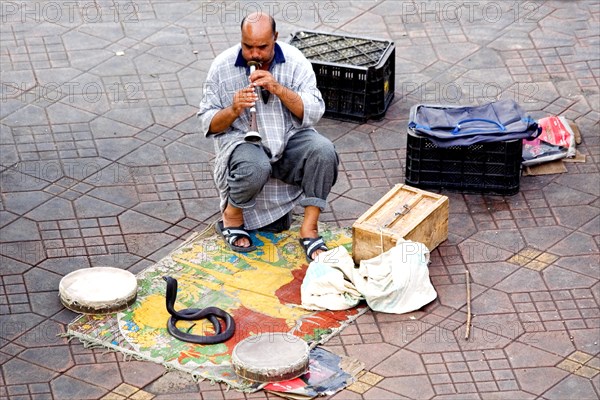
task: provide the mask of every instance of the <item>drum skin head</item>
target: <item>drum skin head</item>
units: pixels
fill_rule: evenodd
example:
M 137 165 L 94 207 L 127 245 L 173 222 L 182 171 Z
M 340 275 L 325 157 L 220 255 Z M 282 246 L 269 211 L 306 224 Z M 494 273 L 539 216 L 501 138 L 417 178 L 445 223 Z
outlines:
M 59 294 L 61 303 L 67 308 L 73 311 L 88 314 L 103 314 L 116 312 L 125 309 L 135 302 L 137 295 L 137 279 L 131 272 L 113 267 L 94 267 L 73 271 L 62 278 L 59 284 Z
M 306 342 L 300 338 L 286 333 L 264 333 L 259 335 L 248 337 L 237 344 L 234 348 L 232 354 L 232 363 L 234 370 L 240 377 L 257 382 L 275 382 L 288 380 L 299 377 L 308 371 L 309 363 L 309 348 Z

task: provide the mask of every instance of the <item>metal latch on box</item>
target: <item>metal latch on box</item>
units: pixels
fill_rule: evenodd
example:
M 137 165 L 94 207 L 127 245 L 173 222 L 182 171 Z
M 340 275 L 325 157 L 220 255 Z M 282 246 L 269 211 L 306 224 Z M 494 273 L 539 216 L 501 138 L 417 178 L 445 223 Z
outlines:
M 410 199 L 407 203 L 404 204 L 400 210 L 394 212 L 393 217 L 390 221 L 382 227 L 387 228 L 393 224 L 399 219 L 405 215 L 406 215 L 424 198 L 422 194 L 417 194 L 414 198 Z
M 396 211 L 395 210 L 393 219 L 387 223 L 382 227 L 387 228 L 395 222 L 398 218 L 403 216 L 404 215 L 408 214 L 414 205 L 414 204 L 408 205 L 410 204 L 404 204 L 401 210 L 400 211 Z

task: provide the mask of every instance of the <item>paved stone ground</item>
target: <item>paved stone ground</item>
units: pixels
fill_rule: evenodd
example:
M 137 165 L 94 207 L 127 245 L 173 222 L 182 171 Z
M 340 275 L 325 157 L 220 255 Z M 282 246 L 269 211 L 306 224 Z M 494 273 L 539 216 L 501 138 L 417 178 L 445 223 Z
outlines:
M 136 273 L 160 259 L 192 232 L 201 230 L 217 217 L 217 198 L 211 178 L 212 144 L 198 135 L 194 114 L 201 96 L 203 81 L 213 56 L 239 40 L 240 14 L 259 8 L 276 13 L 282 40 L 294 31 L 305 28 L 390 39 L 396 43 L 395 98 L 382 121 L 358 124 L 322 119 L 319 130 L 334 141 L 341 156 L 342 172 L 323 220 L 347 227 L 394 184 L 404 182 L 408 110 L 415 103 L 473 104 L 501 98 L 514 98 L 536 118 L 557 113 L 576 121 L 584 138 L 578 150 L 587 156 L 585 164 L 569 163 L 565 174 L 521 178 L 521 191 L 512 197 L 450 193 L 450 236 L 434 253 L 429 271 L 440 298 L 420 311 L 406 315 L 366 314 L 329 343 L 335 351 L 364 360 L 368 371 L 357 384 L 333 397 L 337 399 L 598 399 L 600 392 L 600 317 L 599 250 L 600 239 L 599 30 L 600 7 L 598 1 L 456 2 L 368 1 L 286 2 L 217 2 L 142 0 L 116 2 L 83 0 L 79 1 L 5 1 L 1 2 L 0 63 L 2 87 L 0 145 L 1 152 L 0 253 L 0 399 L 216 399 L 273 398 L 265 393 L 246 395 L 169 372 L 151 362 L 123 361 L 119 355 L 89 349 L 56 336 L 75 315 L 62 307 L 56 295 L 59 278 L 75 269 L 111 264 Z M 469 341 L 463 340 L 466 311 L 464 268 L 472 272 L 474 327 Z

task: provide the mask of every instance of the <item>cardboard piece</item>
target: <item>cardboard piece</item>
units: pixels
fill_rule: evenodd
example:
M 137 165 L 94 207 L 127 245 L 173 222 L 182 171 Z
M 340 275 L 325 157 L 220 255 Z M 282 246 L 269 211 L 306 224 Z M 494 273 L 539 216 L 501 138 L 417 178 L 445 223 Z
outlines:
M 563 162 L 580 163 L 585 163 L 586 161 L 586 156 L 578 151 L 576 151 L 576 156 L 572 158 L 565 158 L 562 160 Z
M 546 175 L 563 173 L 568 172 L 562 160 L 556 160 L 541 164 L 530 166 L 524 167 L 523 176 L 529 176 Z

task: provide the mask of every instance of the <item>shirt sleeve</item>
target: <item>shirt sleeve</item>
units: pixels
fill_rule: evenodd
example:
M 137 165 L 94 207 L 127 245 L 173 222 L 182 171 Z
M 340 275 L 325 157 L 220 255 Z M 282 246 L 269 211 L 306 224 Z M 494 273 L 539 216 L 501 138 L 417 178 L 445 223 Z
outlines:
M 294 77 L 295 84 L 292 89 L 301 96 L 304 106 L 304 113 L 302 121 L 293 116 L 292 121 L 295 128 L 307 128 L 316 124 L 321 118 L 325 111 L 325 104 L 320 91 L 317 87 L 316 77 L 311 64 L 298 50 L 299 56 L 298 67 Z
M 208 136 L 211 122 L 216 113 L 224 108 L 222 102 L 219 89 L 219 83 L 218 69 L 216 66 L 217 63 L 213 63 L 209 71 L 203 87 L 203 93 L 199 108 L 197 115 L 199 119 L 200 127 L 200 131 L 204 136 Z

